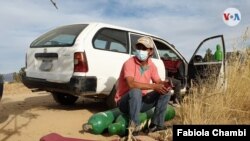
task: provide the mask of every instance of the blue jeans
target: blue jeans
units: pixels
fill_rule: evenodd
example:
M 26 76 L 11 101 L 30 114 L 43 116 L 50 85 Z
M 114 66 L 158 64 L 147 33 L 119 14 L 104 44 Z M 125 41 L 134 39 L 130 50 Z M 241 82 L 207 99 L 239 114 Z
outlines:
M 130 90 L 124 95 L 122 97 L 118 102 L 118 106 L 121 111 L 121 112 L 125 113 L 129 115 L 131 121 L 138 125 L 140 124 L 139 117 L 140 112 L 144 112 L 154 107 L 155 107 L 154 113 L 152 118 L 151 123 L 152 123 L 158 126 L 163 126 L 165 117 L 167 105 L 171 95 L 169 94 L 160 94 L 155 91 L 149 92 L 147 95 L 143 96 L 142 95 L 142 91 L 139 89 L 135 88 Z

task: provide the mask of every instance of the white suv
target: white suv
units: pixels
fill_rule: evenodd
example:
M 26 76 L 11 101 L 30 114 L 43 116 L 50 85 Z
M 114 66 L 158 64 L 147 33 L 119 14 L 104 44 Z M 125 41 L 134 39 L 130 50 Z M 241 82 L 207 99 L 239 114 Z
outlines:
M 79 96 L 82 96 L 96 98 L 106 98 L 108 105 L 112 106 L 114 102 L 113 99 L 115 91 L 115 85 L 119 75 L 123 63 L 130 57 L 135 54 L 135 50 L 134 46 L 138 38 L 145 35 L 152 37 L 155 43 L 155 53 L 152 59 L 156 65 L 161 78 L 164 79 L 166 75 L 179 79 L 182 83 L 182 92 L 186 92 L 189 82 L 198 78 L 207 79 L 207 76 L 203 74 L 209 64 L 216 67 L 216 74 L 221 76 L 218 85 L 220 86 L 224 84 L 225 58 L 221 61 L 214 61 L 210 62 L 198 61 L 196 59 L 205 55 L 205 51 L 207 47 L 214 48 L 218 44 L 222 45 L 222 50 L 225 55 L 224 39 L 222 35 L 214 36 L 203 41 L 195 52 L 189 64 L 173 45 L 164 40 L 159 37 L 146 33 L 126 28 L 100 23 L 91 23 L 87 24 L 78 24 L 62 26 L 48 32 L 39 37 L 31 43 L 26 55 L 26 65 L 25 72 L 23 76 L 23 83 L 29 88 L 39 90 L 43 90 L 51 92 L 56 102 L 65 105 L 73 104 Z M 207 46 L 203 47 L 204 42 L 213 39 Z M 197 50 L 202 47 L 201 51 Z

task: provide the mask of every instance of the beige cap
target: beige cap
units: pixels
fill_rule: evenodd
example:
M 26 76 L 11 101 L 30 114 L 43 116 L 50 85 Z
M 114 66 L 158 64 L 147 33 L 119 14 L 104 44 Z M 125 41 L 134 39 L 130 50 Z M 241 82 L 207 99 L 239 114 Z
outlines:
M 140 37 L 137 41 L 136 45 L 141 44 L 145 46 L 147 48 L 153 48 L 154 46 L 154 44 L 152 38 L 148 36 L 142 36 L 144 37 Z

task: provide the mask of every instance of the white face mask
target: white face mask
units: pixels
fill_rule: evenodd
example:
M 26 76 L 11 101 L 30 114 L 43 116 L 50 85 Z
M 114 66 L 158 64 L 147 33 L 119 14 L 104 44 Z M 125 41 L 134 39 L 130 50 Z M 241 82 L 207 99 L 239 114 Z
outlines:
M 136 56 L 140 61 L 144 61 L 147 60 L 148 56 L 148 51 L 144 50 L 146 51 L 142 50 L 136 50 Z

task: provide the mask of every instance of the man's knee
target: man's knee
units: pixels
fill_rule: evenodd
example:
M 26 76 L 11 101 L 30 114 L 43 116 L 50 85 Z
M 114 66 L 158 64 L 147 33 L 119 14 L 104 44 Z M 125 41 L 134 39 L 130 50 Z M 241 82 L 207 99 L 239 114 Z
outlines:
M 142 91 L 140 89 L 134 88 L 135 89 L 131 89 L 129 92 L 129 97 L 131 98 L 138 99 L 138 100 L 142 98 Z
M 160 95 L 160 98 L 163 99 L 165 100 L 163 101 L 169 101 L 171 96 L 169 93 L 168 94 Z

